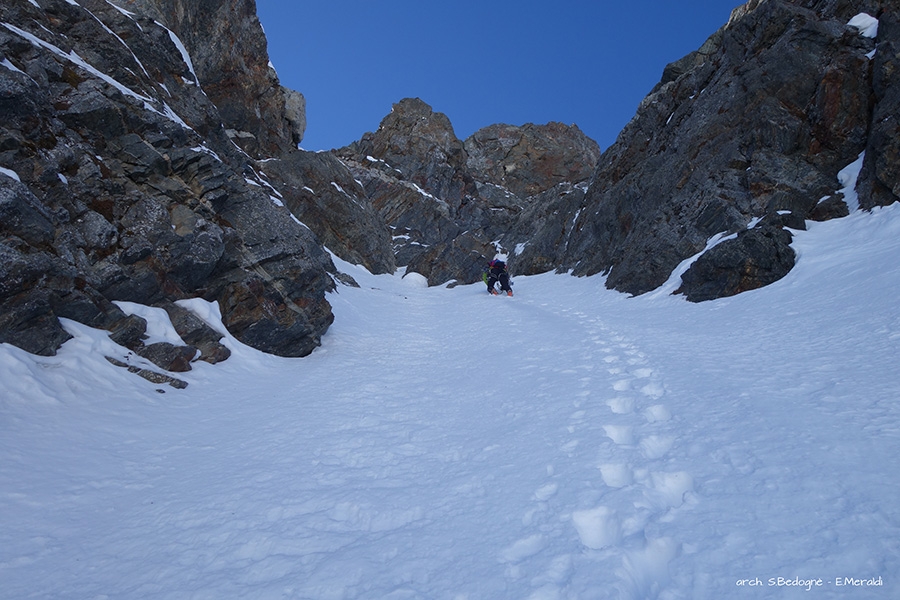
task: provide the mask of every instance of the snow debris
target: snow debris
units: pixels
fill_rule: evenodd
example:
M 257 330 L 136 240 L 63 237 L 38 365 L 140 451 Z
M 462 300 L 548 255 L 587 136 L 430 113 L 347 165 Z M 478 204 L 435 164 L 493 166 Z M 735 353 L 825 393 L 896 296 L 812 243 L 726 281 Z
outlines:
M 865 156 L 865 151 L 863 151 L 854 162 L 843 169 L 838 173 L 838 180 L 843 187 L 840 191 L 848 208 L 851 213 L 859 209 L 859 202 L 856 188 L 859 174 L 862 168 Z
M 121 301 L 112 301 L 127 315 L 135 315 L 144 319 L 147 323 L 146 333 L 148 337 L 144 342 L 149 345 L 154 343 L 165 342 L 175 345 L 185 346 L 187 345 L 176 331 L 173 326 L 167 312 L 163 308 L 151 307 L 136 303 Z
M 171 40 L 179 51 L 185 64 L 188 68 L 194 79 L 192 83 L 198 86 L 200 85 L 199 80 L 197 76 L 190 56 L 185 46 L 178 36 L 164 25 L 155 20 L 156 25 L 166 30 Z
M 21 182 L 19 175 L 13 170 L 2 167 L 0 167 L 0 174 L 10 178 L 18 182 Z
M 877 38 L 879 20 L 866 13 L 859 13 L 848 22 L 848 26 L 855 27 L 863 37 L 872 38 Z

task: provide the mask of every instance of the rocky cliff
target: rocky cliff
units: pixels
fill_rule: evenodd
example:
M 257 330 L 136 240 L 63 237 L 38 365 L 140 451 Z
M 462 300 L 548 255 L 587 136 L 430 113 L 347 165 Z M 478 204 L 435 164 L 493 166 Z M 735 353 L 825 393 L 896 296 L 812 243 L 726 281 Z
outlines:
M 897 173 L 900 133 L 896 119 L 900 82 L 897 78 L 897 2 L 861 1 L 753 0 L 735 10 L 730 21 L 695 52 L 668 66 L 659 84 L 642 103 L 636 116 L 602 157 L 566 245 L 557 247 L 555 263 L 578 274 L 608 273 L 608 286 L 637 295 L 661 285 L 681 261 L 703 251 L 710 237 L 723 232 L 733 237 L 704 253 L 684 276 L 681 291 L 691 300 L 706 300 L 756 288 L 781 278 L 794 265 L 788 228 L 803 228 L 805 220 L 830 218 L 848 213 L 837 174 L 863 155 L 858 202 L 865 208 L 897 201 L 899 191 Z M 880 20 L 876 31 L 850 22 L 863 12 Z
M 404 99 L 396 104 L 375 133 L 368 133 L 359 141 L 336 152 L 364 188 L 365 195 L 391 229 L 397 263 L 426 276 L 432 286 L 452 281 L 467 283 L 479 280 L 485 260 L 500 254 L 511 254 L 517 243 L 525 243 L 530 237 L 531 223 L 527 217 L 553 203 L 558 196 L 570 194 L 580 185 L 585 186 L 600 155 L 599 147 L 576 127 L 556 123 L 518 126 L 494 125 L 480 130 L 464 141 L 458 139 L 448 118 L 419 99 Z
M 213 3 L 200 0 L 124 2 L 121 8 L 102 0 L 8 0 L 0 6 L 0 304 L 0 339 L 35 353 L 52 355 L 68 336 L 59 316 L 109 330 L 115 340 L 169 370 L 185 370 L 198 356 L 215 362 L 228 355 L 215 332 L 176 303 L 194 296 L 217 302 L 228 330 L 252 347 L 287 356 L 303 356 L 314 348 L 334 317 L 324 295 L 333 285 L 334 266 L 315 235 L 289 212 L 281 195 L 258 168 L 257 158 L 290 153 L 300 136 L 299 116 L 285 109 L 291 102 L 270 69 L 253 2 Z M 145 345 L 143 318 L 126 315 L 116 301 L 127 301 L 166 308 L 179 330 L 186 346 Z

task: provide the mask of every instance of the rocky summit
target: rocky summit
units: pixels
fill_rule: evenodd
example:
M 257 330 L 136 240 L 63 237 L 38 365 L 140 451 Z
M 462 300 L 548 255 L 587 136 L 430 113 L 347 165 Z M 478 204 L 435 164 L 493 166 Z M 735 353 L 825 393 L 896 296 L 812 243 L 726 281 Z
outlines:
M 217 305 L 227 330 L 254 348 L 288 357 L 311 353 L 334 318 L 325 293 L 354 281 L 336 270 L 332 255 L 382 274 L 401 268 L 424 275 L 432 286 L 475 282 L 488 258 L 505 255 L 514 275 L 566 270 L 576 275 L 606 274 L 607 286 L 632 295 L 658 288 L 689 258 L 678 292 L 693 302 L 714 299 L 766 285 L 784 276 L 795 264 L 790 235 L 810 220 L 838 218 L 852 210 L 890 204 L 900 199 L 900 27 L 897 0 L 752 0 L 734 11 L 729 21 L 696 51 L 670 64 L 615 143 L 603 152 L 575 124 L 490 125 L 461 141 L 447 117 L 416 97 L 399 100 L 377 129 L 347 147 L 320 154 L 298 150 L 306 124 L 303 94 L 281 86 L 270 64 L 254 1 L 166 0 L 5 0 L 0 15 L 0 340 L 38 354 L 53 354 L 68 337 L 66 319 L 109 331 L 112 339 L 168 372 L 186 371 L 196 359 L 216 362 L 229 356 L 216 331 L 181 301 L 199 297 Z M 150 342 L 146 321 L 129 308 L 133 303 L 165 309 L 184 343 Z

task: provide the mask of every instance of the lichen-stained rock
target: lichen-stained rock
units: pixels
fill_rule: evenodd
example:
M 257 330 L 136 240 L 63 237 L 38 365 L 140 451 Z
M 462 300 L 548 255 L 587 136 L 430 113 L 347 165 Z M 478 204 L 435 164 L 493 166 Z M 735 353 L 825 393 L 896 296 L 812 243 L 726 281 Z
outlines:
M 198 352 L 188 347 L 145 348 L 137 318 L 127 318 L 110 301 L 119 300 L 169 307 L 174 301 L 198 296 L 219 303 L 225 323 L 235 337 L 259 349 L 286 356 L 302 356 L 313 350 L 334 318 L 324 294 L 333 287 L 331 260 L 312 232 L 294 220 L 287 208 L 274 204 L 265 180 L 243 150 L 235 146 L 225 131 L 239 126 L 253 129 L 258 152 L 275 151 L 295 143 L 281 105 L 257 97 L 258 121 L 241 121 L 240 111 L 218 106 L 194 76 L 199 64 L 234 69 L 221 79 L 236 82 L 246 75 L 249 89 L 258 91 L 273 80 L 257 66 L 260 61 L 268 69 L 261 32 L 252 46 L 241 46 L 254 36 L 253 22 L 216 23 L 233 46 L 191 38 L 200 60 L 192 61 L 180 37 L 162 23 L 175 17 L 180 27 L 196 26 L 217 15 L 240 21 L 253 2 L 239 3 L 220 13 L 202 2 L 159 2 L 157 6 L 176 10 L 149 11 L 150 3 L 129 3 L 123 11 L 104 1 L 12 0 L 0 6 L 0 253 L 0 339 L 36 353 L 53 354 L 68 337 L 57 318 L 64 317 L 109 330 L 119 343 L 150 356 L 164 368 L 184 369 Z M 203 360 L 222 360 L 228 352 L 203 335 L 195 341 Z
M 607 286 L 637 295 L 663 284 L 680 261 L 701 251 L 713 234 L 743 232 L 753 220 L 789 211 L 796 220 L 840 216 L 837 173 L 867 151 L 858 189 L 862 207 L 896 201 L 896 107 L 896 78 L 886 77 L 896 59 L 896 3 L 873 1 L 830 2 L 752 1 L 735 10 L 729 23 L 711 37 L 702 48 L 666 68 L 662 80 L 645 99 L 614 145 L 604 152 L 582 205 L 569 215 L 576 220 L 558 267 L 583 275 L 608 272 Z M 750 244 L 760 234 L 751 230 L 713 253 L 721 258 L 740 249 L 768 252 L 777 274 L 793 259 L 780 244 Z M 881 16 L 885 23 L 876 40 L 865 36 L 848 22 L 862 11 Z M 743 281 L 746 261 L 717 260 L 717 271 L 733 263 L 735 281 Z M 698 264 L 688 277 L 684 290 L 703 288 L 698 278 L 709 257 Z M 712 287 L 724 296 L 749 286 L 739 283 Z M 749 262 L 758 265 L 768 262 L 762 255 L 747 255 Z
M 503 124 L 494 125 L 481 129 L 466 139 L 467 165 L 478 180 L 492 183 L 508 190 L 520 198 L 524 199 L 546 191 L 563 182 L 571 183 L 585 181 L 591 177 L 601 153 L 598 144 L 586 136 L 576 125 L 568 126 L 561 123 L 553 122 L 544 125 L 526 124 L 521 127 Z

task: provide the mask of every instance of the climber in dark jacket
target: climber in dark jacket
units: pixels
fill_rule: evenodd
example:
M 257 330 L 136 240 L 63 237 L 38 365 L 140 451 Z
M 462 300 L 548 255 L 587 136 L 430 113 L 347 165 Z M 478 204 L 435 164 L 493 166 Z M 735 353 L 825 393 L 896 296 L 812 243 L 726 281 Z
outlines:
M 489 293 L 497 295 L 498 293 L 494 286 L 499 281 L 502 291 L 506 292 L 508 296 L 512 296 L 513 294 L 507 269 L 505 262 L 498 259 L 493 259 L 484 272 L 483 279 L 487 286 Z

